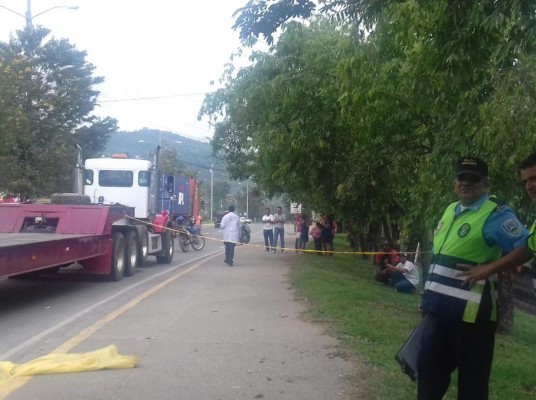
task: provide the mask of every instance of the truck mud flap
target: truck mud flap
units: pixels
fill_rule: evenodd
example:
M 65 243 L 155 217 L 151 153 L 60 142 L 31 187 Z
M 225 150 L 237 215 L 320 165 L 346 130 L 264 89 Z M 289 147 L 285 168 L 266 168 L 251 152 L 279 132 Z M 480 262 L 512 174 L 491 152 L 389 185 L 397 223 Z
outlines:
M 162 251 L 162 247 L 161 236 L 160 234 L 153 234 L 149 233 L 148 237 L 149 241 L 148 245 L 149 245 L 148 253 L 150 254 L 154 254 Z

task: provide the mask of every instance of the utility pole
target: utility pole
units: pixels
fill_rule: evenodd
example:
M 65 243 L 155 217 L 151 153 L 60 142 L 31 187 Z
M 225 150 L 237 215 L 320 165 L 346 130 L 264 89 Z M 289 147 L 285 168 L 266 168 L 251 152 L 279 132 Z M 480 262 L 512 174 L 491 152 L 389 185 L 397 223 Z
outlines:
M 27 7 L 25 16 L 26 24 L 26 28 L 31 28 L 32 26 L 32 21 L 31 4 L 31 0 L 27 0 Z
M 210 170 L 210 219 L 212 223 L 213 221 L 213 165 L 212 163 Z

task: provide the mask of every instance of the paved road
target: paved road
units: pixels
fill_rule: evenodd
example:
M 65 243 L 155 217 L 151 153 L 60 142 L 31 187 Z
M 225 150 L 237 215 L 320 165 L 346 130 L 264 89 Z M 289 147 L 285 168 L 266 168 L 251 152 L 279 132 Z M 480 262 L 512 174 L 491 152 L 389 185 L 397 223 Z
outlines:
M 322 333 L 322 328 L 302 319 L 304 306 L 295 300 L 286 276 L 295 258 L 305 256 L 292 253 L 266 253 L 262 247 L 242 246 L 236 252 L 234 267 L 225 266 L 221 251 L 211 257 L 213 258 L 176 268 L 161 281 L 159 289 L 154 284 L 123 302 L 123 310 L 113 315 L 114 309 L 96 310 L 46 335 L 11 361 L 24 362 L 48 353 L 62 345 L 71 352 L 85 352 L 116 344 L 121 353 L 139 356 L 141 362 L 136 369 L 39 376 L 31 378 L 16 390 L 4 386 L 0 397 L 16 400 L 37 398 L 41 400 L 76 399 L 194 399 L 204 400 L 271 399 L 309 399 L 313 400 L 350 399 L 349 383 L 354 373 L 353 365 L 339 357 L 336 341 Z M 81 335 L 81 329 L 94 328 L 93 334 Z M 259 233 L 253 235 L 253 242 L 259 244 Z M 102 327 L 98 328 L 95 321 L 103 318 Z

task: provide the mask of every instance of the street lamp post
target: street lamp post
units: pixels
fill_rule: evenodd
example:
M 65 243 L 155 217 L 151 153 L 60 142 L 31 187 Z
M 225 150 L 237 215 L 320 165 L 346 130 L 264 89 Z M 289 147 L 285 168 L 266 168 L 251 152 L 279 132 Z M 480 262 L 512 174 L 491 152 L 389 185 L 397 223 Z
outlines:
M 32 27 L 33 23 L 33 19 L 50 11 L 54 9 L 63 8 L 67 9 L 76 10 L 80 7 L 76 6 L 55 6 L 47 9 L 32 16 L 31 5 L 31 0 L 27 0 L 27 6 L 26 11 L 24 15 L 7 7 L 1 4 L 0 7 L 17 15 L 25 19 L 26 23 L 26 28 Z
M 249 180 L 246 180 L 246 211 L 245 215 L 248 219 L 249 217 Z M 242 182 L 238 182 L 239 185 L 242 185 Z
M 210 220 L 213 221 L 213 165 L 212 163 L 210 170 Z

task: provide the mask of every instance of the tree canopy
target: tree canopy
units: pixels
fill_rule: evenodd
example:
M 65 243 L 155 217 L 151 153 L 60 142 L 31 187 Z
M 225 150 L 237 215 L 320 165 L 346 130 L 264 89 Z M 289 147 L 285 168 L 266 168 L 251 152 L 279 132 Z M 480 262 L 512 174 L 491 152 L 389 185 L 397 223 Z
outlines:
M 92 115 L 99 93 L 94 87 L 104 79 L 93 75 L 95 67 L 86 61 L 86 53 L 78 50 L 66 40 L 49 37 L 50 32 L 44 28 L 32 26 L 16 33 L 8 43 L 0 43 L 0 162 L 5 172 L 0 176 L 0 190 L 6 190 L 26 196 L 46 196 L 56 191 L 69 191 L 72 186 L 70 173 L 76 159 L 75 144 L 81 145 L 86 156 L 91 156 L 103 150 L 110 132 L 116 130 L 116 120 L 109 118 L 100 119 Z
M 231 174 L 238 179 L 252 176 L 267 194 L 285 193 L 310 208 L 334 213 L 352 226 L 366 248 L 381 226 L 387 235 L 406 243 L 418 240 L 424 243 L 446 203 L 455 199 L 452 192 L 453 162 L 460 156 L 468 154 L 484 158 L 490 165 L 492 192 L 518 206 L 523 196 L 518 180 L 517 164 L 536 144 L 534 132 L 535 86 L 536 2 L 525 0 L 508 2 L 484 1 L 351 0 L 343 1 L 323 1 L 317 17 L 309 18 L 314 8 L 311 1 L 251 1 L 237 13 L 236 25 L 244 39 L 250 36 L 271 35 L 282 25 L 280 36 L 268 52 L 254 52 L 250 66 L 226 74 L 224 87 L 207 96 L 201 112 L 210 116 L 215 125 L 214 148 L 226 161 Z M 295 17 L 308 19 L 300 22 Z

